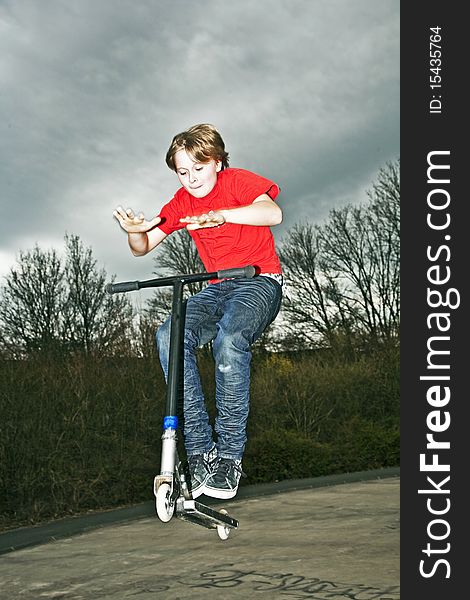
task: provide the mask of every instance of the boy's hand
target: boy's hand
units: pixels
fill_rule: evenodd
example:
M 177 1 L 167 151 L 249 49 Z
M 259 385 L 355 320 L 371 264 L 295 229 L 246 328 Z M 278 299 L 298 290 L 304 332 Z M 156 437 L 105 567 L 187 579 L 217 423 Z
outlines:
M 195 216 L 187 216 L 180 219 L 180 222 L 187 223 L 186 229 L 190 230 L 194 230 L 204 228 L 217 227 L 225 223 L 225 218 L 221 212 L 209 211 L 210 212 Z
M 161 221 L 160 217 L 155 217 L 149 221 L 146 220 L 142 212 L 135 216 L 132 209 L 125 210 L 119 205 L 113 213 L 113 215 L 118 221 L 121 227 L 128 233 L 145 233 L 152 229 Z

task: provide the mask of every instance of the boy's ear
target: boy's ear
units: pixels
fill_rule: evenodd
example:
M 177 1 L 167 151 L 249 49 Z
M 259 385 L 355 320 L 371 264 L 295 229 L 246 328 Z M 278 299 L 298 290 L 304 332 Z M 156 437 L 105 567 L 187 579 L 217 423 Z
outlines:
M 220 172 L 222 167 L 222 162 L 221 160 L 217 160 L 216 163 L 216 172 Z

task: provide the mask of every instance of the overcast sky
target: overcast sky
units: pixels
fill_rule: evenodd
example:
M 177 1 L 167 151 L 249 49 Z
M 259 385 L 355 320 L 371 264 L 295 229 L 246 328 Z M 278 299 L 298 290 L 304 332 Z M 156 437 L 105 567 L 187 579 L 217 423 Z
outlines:
M 284 223 L 273 230 L 278 241 L 296 221 L 323 222 L 331 208 L 364 201 L 380 168 L 399 157 L 399 0 L 119 0 L 0 0 L 0 169 L 2 218 L 0 222 L 0 276 L 8 273 L 20 251 L 32 248 L 37 242 L 43 250 L 53 247 L 62 252 L 64 233 L 77 234 L 94 252 L 99 264 L 119 280 L 151 278 L 154 265 L 152 255 L 135 259 L 128 250 L 126 237 L 111 214 L 119 203 L 153 217 L 179 186 L 176 175 L 165 164 L 164 157 L 173 135 L 196 123 L 210 122 L 220 129 L 233 166 L 250 169 L 276 181 L 283 188 L 279 200 L 284 212 Z

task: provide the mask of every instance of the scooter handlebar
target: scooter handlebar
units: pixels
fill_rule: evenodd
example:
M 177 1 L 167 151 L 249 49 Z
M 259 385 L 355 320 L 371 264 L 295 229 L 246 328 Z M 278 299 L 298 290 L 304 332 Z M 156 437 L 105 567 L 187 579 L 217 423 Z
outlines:
M 217 272 L 217 279 L 234 278 L 253 278 L 256 272 L 254 267 L 250 265 L 244 267 L 221 270 Z
M 111 283 L 106 285 L 106 292 L 110 294 L 133 291 L 140 289 L 139 281 L 128 281 L 130 282 Z
M 246 266 L 244 267 L 221 270 L 216 272 L 180 275 L 143 281 L 131 281 L 107 284 L 105 289 L 107 293 L 112 294 L 122 292 L 126 292 L 138 290 L 144 288 L 157 287 L 161 287 L 173 285 L 177 282 L 184 284 L 205 281 L 211 279 L 251 278 L 257 273 L 254 266 Z

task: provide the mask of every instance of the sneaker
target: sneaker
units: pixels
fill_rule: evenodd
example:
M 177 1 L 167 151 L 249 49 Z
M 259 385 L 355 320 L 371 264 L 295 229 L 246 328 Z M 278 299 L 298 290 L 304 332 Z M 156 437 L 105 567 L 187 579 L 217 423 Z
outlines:
M 188 457 L 188 464 L 190 475 L 190 483 L 192 498 L 194 499 L 200 496 L 204 491 L 204 487 L 207 480 L 212 473 L 213 466 L 217 458 L 217 450 L 215 444 L 210 451 L 202 454 L 192 455 Z
M 241 460 L 237 460 L 225 458 L 219 458 L 215 466 L 213 474 L 207 479 L 204 491 L 206 495 L 217 498 L 224 499 L 228 499 L 234 497 L 237 493 L 240 477 L 245 475 L 242 470 Z

